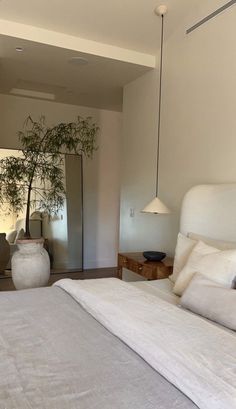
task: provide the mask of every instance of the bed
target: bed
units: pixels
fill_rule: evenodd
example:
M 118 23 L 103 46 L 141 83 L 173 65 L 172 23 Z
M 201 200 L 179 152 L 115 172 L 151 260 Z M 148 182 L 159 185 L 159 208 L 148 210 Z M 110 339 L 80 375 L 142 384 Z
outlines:
M 0 300 L 0 408 L 15 409 L 86 409 L 90 408 L 103 409 L 232 409 L 236 407 L 236 369 L 235 350 L 236 342 L 235 333 L 178 307 L 179 299 L 172 292 L 172 285 L 169 279 L 150 282 L 125 283 L 117 279 L 99 279 L 97 280 L 61 280 L 51 288 L 46 288 L 0 293 Z M 231 225 L 236 233 L 236 217 L 233 211 L 236 206 L 236 185 L 197 187 L 185 197 L 181 221 L 181 229 L 188 229 L 188 225 L 193 218 L 199 221 L 193 226 L 197 234 L 202 232 L 200 225 L 206 209 L 206 195 L 208 204 L 213 203 L 215 209 L 203 223 L 205 236 L 218 238 L 213 213 L 219 217 L 220 207 L 230 196 L 231 223 L 228 210 L 225 226 L 220 232 L 223 238 L 236 241 Z M 192 198 L 194 202 L 194 212 L 191 217 Z M 221 211 L 225 212 L 225 205 Z

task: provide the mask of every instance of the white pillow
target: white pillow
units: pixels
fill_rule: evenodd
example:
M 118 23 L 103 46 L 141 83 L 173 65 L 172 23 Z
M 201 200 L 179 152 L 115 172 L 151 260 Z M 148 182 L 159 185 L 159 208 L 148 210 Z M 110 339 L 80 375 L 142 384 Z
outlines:
M 236 249 L 236 242 L 224 241 L 214 239 L 207 237 L 194 233 L 188 233 L 188 237 L 192 239 L 192 240 L 201 241 L 208 245 L 216 248 L 221 250 Z
M 173 291 L 176 295 L 180 295 L 181 296 L 190 282 L 195 272 L 200 273 L 212 280 L 226 287 L 231 287 L 231 286 L 236 274 L 236 250 L 229 250 L 221 251 L 213 247 L 207 245 L 203 242 L 199 241 L 193 249 L 183 269 L 180 273 L 176 281 Z
M 222 287 L 218 284 L 198 273 L 196 273 L 190 283 L 187 287 L 181 299 L 181 306 L 188 309 L 193 312 L 227 327 L 228 328 L 236 331 L 236 290 Z
M 216 248 L 222 250 L 232 249 L 236 249 L 236 243 L 234 242 L 222 241 L 213 239 L 194 233 L 188 233 L 188 237 L 180 233 L 178 235 L 176 248 L 175 251 L 174 263 L 173 270 L 173 274 L 168 278 L 174 283 L 175 283 L 181 270 L 182 270 L 187 261 L 189 256 L 197 242 L 201 241 L 208 245 Z
M 190 254 L 197 243 L 197 241 L 187 237 L 180 233 L 178 235 L 176 248 L 175 251 L 174 263 L 173 267 L 173 271 L 172 275 L 169 276 L 169 279 L 174 283 L 175 283 L 180 272 L 184 267 Z
M 12 230 L 6 233 L 6 240 L 9 242 L 7 243 L 13 244 L 15 241 L 17 233 L 17 230 Z

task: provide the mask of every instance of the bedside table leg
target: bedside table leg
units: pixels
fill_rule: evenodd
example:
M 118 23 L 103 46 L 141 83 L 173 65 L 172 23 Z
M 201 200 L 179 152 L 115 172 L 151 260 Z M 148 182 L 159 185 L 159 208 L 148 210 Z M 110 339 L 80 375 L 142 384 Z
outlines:
M 118 265 L 117 272 L 117 279 L 118 277 L 121 281 L 122 279 L 122 267 Z

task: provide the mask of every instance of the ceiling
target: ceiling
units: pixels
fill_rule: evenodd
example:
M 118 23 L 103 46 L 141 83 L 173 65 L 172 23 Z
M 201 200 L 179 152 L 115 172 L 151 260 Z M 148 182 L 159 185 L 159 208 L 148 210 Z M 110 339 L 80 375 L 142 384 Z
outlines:
M 54 0 L 0 0 L 0 14 L 1 18 L 60 32 L 96 41 L 148 53 L 155 53 L 156 49 L 156 35 L 159 31 L 157 25 L 157 17 L 152 13 L 159 0 Z
M 145 53 L 156 54 L 159 35 L 159 24 L 160 20 L 153 12 L 157 5 L 166 4 L 169 10 L 168 15 L 171 19 L 171 23 L 174 28 L 184 16 L 194 14 L 198 19 L 198 9 L 201 9 L 204 2 L 204 9 L 211 11 L 224 4 L 227 0 L 124 0 L 14 0 L 0 0 L 0 18 L 68 34 L 96 41 L 134 50 Z
M 56 102 L 95 107 L 102 109 L 108 109 L 118 111 L 122 111 L 122 93 L 123 86 L 149 70 L 142 66 L 86 54 L 80 53 L 65 49 L 32 42 L 5 36 L 0 36 L 0 92 L 7 94 L 14 88 L 50 93 L 54 94 Z M 86 58 L 88 63 L 83 65 L 71 64 L 70 59 L 77 56 Z M 22 47 L 23 52 L 17 52 L 15 47 Z
M 9 93 L 12 88 L 21 88 L 55 94 L 55 101 L 65 103 L 95 107 L 114 110 L 122 110 L 122 89 L 124 85 L 142 75 L 151 68 L 142 63 L 142 56 L 157 56 L 159 47 L 160 21 L 153 11 L 157 5 L 163 3 L 159 0 L 29 0 L 0 0 L 0 14 L 1 22 L 8 28 L 12 25 L 11 31 L 4 32 L 0 23 L 0 68 L 0 92 Z M 201 14 L 203 0 L 164 0 L 169 10 L 166 21 L 165 32 L 165 39 L 172 35 L 179 26 L 184 30 L 197 20 L 205 16 Z M 226 2 L 226 0 L 213 0 L 204 0 L 204 10 L 209 12 Z M 88 65 L 73 65 L 68 62 L 70 58 L 76 56 L 86 57 Z M 106 53 L 100 54 L 87 49 L 88 40 L 93 40 L 93 46 L 106 49 Z M 121 47 L 115 50 L 119 54 L 121 50 L 128 59 L 116 58 L 116 53 L 112 54 L 110 46 Z M 50 42 L 46 40 L 51 36 L 55 39 L 57 33 L 59 41 Z M 50 31 L 40 32 L 39 36 L 33 37 L 36 31 L 41 29 Z M 135 60 L 131 61 L 130 56 L 136 52 L 143 53 L 135 56 Z M 28 35 L 23 36 L 23 27 L 28 28 Z M 23 47 L 23 52 L 16 52 L 15 47 Z M 84 48 L 77 47 L 84 38 Z M 13 22 L 24 24 L 26 26 L 14 26 Z M 67 46 L 72 38 L 74 46 Z M 61 37 L 66 37 L 62 46 Z M 65 36 L 75 36 L 70 38 Z

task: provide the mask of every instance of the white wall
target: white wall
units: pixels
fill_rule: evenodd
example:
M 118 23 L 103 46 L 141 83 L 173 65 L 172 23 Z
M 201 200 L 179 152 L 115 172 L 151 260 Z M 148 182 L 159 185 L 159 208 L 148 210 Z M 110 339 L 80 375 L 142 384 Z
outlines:
M 85 257 L 84 262 L 85 268 L 91 268 L 112 266 L 116 265 L 119 229 L 119 209 L 120 179 L 119 175 L 120 167 L 120 146 L 121 124 L 121 114 L 116 112 L 88 108 L 31 99 L 2 95 L 0 93 L 0 147 L 13 148 L 18 148 L 19 144 L 16 132 L 21 129 L 23 122 L 27 115 L 30 115 L 37 119 L 41 115 L 45 115 L 49 124 L 55 124 L 61 121 L 71 121 L 75 120 L 77 115 L 86 116 L 92 116 L 101 129 L 98 142 L 99 149 L 95 153 L 93 159 L 84 161 L 84 253 Z
M 117 266 L 117 255 L 119 240 L 119 228 L 120 196 L 120 159 L 121 125 L 121 114 L 112 112 L 100 111 L 99 119 L 100 129 L 100 135 L 98 140 L 99 150 L 95 153 L 93 161 L 89 160 L 85 160 L 84 184 L 86 187 L 84 194 L 84 200 L 86 209 L 84 217 L 85 229 L 85 240 L 84 247 L 86 265 L 88 268 Z
M 170 11 L 166 19 L 166 41 L 164 51 L 164 72 L 163 95 L 162 128 L 160 152 L 160 197 L 174 211 L 171 216 L 142 215 L 138 212 L 154 193 L 155 158 L 154 125 L 158 104 L 153 94 L 158 88 L 157 82 L 150 73 L 125 87 L 124 100 L 123 167 L 124 171 L 122 179 L 121 250 L 163 249 L 173 254 L 178 228 L 180 206 L 184 194 L 193 185 L 203 183 L 236 182 L 236 117 L 235 113 L 236 101 L 236 50 L 235 46 L 236 30 L 236 7 L 232 7 L 186 37 L 185 29 L 218 7 L 222 2 L 205 1 L 200 3 L 195 8 L 190 5 L 184 16 L 184 9 L 177 26 L 173 27 L 174 17 Z M 133 219 L 129 217 L 129 207 L 135 207 L 138 211 Z M 181 0 L 180 4 L 187 2 Z
M 160 216 L 151 215 L 140 213 L 144 207 L 155 195 L 155 179 L 156 157 L 157 133 L 157 118 L 158 96 L 157 87 L 158 79 L 157 70 L 146 74 L 135 81 L 126 86 L 124 90 L 123 124 L 122 163 L 121 215 L 120 240 L 120 249 L 123 251 L 138 251 L 157 248 L 157 244 L 160 243 L 159 249 L 166 249 L 162 239 L 163 235 L 163 230 L 168 219 Z M 130 209 L 134 207 L 134 218 L 130 217 Z

